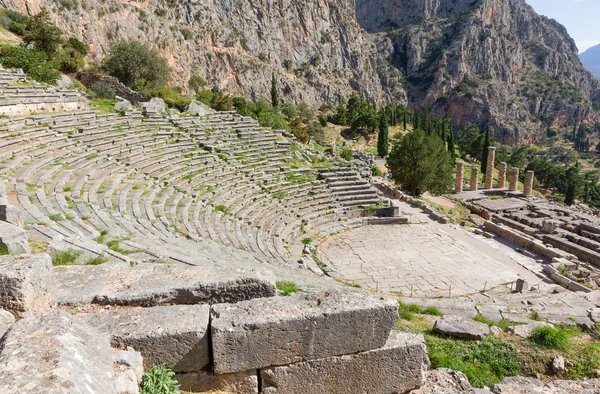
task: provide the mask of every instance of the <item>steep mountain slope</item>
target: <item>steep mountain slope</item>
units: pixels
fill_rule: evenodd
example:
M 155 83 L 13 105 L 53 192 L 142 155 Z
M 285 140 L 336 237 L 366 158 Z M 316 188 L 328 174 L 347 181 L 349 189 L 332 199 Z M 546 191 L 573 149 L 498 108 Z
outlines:
M 600 44 L 585 51 L 584 53 L 580 54 L 580 58 L 585 68 L 591 72 L 598 78 L 600 78 Z
M 1 5 L 34 14 L 43 4 L 50 9 L 60 27 L 91 45 L 91 59 L 99 62 L 114 40 L 125 38 L 143 39 L 157 46 L 175 68 L 174 83 L 184 87 L 191 75 L 201 75 L 212 86 L 248 97 L 268 97 L 272 72 L 277 75 L 283 100 L 313 104 L 336 103 L 358 93 L 379 105 L 394 100 L 407 103 L 411 107 L 427 107 L 437 114 L 451 117 L 456 128 L 475 123 L 482 127 L 490 123 L 497 138 L 507 143 L 535 142 L 550 127 L 597 121 L 590 100 L 600 97 L 598 81 L 581 65 L 574 42 L 558 22 L 538 15 L 522 0 L 236 0 L 178 1 L 64 0 L 0 0 Z

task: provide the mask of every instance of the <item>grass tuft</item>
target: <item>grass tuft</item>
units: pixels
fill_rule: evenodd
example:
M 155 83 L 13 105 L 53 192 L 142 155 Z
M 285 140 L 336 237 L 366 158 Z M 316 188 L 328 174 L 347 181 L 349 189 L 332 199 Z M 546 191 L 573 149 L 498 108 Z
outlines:
M 53 266 L 63 266 L 74 265 L 78 258 L 82 253 L 81 251 L 77 251 L 72 249 L 70 249 L 63 251 L 57 251 L 52 254 L 52 262 Z
M 563 350 L 567 349 L 569 342 L 569 338 L 568 334 L 565 329 L 561 328 L 555 328 L 547 326 L 541 326 L 534 329 L 532 334 L 529 339 L 536 345 L 550 349 L 554 349 Z
M 106 256 L 102 255 L 101 255 L 96 256 L 96 257 L 88 259 L 85 263 L 86 265 L 90 265 L 94 266 L 103 264 L 109 261 L 109 260 Z
M 414 317 L 414 314 L 430 315 L 435 316 L 443 316 L 441 311 L 435 307 L 429 306 L 431 307 L 423 307 L 416 304 L 411 304 L 403 303 L 402 301 L 398 301 L 399 305 L 399 315 L 402 319 L 411 321 Z
M 477 315 L 477 316 L 473 318 L 473 320 L 486 324 L 491 327 L 492 326 L 496 326 L 504 330 L 511 324 L 510 322 L 504 319 L 498 320 L 500 321 L 495 321 L 484 316 L 480 314 Z
M 288 281 L 277 281 L 276 284 L 276 288 L 283 293 L 284 297 L 285 296 L 299 292 L 300 290 L 294 282 Z

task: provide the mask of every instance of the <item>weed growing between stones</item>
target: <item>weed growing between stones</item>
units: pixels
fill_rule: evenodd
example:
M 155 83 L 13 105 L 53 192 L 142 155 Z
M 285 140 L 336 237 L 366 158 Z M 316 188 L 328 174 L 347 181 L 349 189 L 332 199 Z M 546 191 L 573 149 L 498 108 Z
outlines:
M 109 261 L 109 260 L 106 256 L 102 255 L 98 255 L 98 256 L 89 259 L 84 263 L 87 265 L 100 265 L 105 263 Z
M 443 314 L 437 308 L 433 307 L 422 307 L 416 304 L 406 304 L 399 300 L 399 315 L 402 319 L 411 321 L 414 317 L 414 314 L 418 314 L 436 316 L 442 316 Z
M 276 288 L 280 291 L 281 291 L 283 296 L 285 296 L 296 293 L 300 291 L 300 289 L 294 282 L 288 281 L 277 281 L 276 284 Z
M 475 321 L 480 322 L 486 324 L 491 327 L 491 326 L 495 326 L 501 328 L 502 330 L 506 330 L 506 328 L 510 325 L 515 325 L 504 319 L 498 320 L 500 321 L 495 321 L 484 316 L 480 314 L 479 314 L 472 319 Z
M 171 370 L 163 365 L 153 365 L 143 376 L 142 380 L 139 385 L 140 394 L 179 394 L 179 383 L 174 379 L 175 373 Z
M 53 266 L 63 266 L 74 265 L 77 259 L 82 253 L 81 251 L 76 251 L 72 249 L 70 249 L 63 251 L 57 251 L 52 254 L 52 262 Z

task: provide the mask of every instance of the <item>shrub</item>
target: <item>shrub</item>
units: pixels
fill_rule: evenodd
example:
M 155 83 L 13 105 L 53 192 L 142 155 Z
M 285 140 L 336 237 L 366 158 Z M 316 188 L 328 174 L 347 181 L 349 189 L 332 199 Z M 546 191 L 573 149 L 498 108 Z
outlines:
M 345 148 L 341 150 L 340 157 L 348 161 L 351 161 L 353 157 L 353 153 L 351 149 L 347 148 Z
M 188 85 L 189 88 L 197 94 L 202 90 L 206 83 L 204 79 L 201 77 L 197 75 L 192 75 L 189 80 Z
M 90 88 L 94 94 L 94 97 L 100 99 L 114 99 L 116 94 L 115 89 L 110 85 L 104 82 L 99 81 L 92 84 Z
M 165 86 L 170 79 L 171 69 L 165 58 L 162 57 L 156 49 L 151 48 L 144 43 L 139 41 L 131 40 L 117 42 L 111 46 L 110 55 L 104 63 L 103 67 L 107 70 L 110 75 L 118 78 L 121 82 L 130 87 L 137 88 L 151 88 Z
M 276 284 L 276 288 L 282 292 L 284 296 L 295 293 L 299 292 L 300 290 L 294 282 L 288 281 L 277 281 Z
M 372 174 L 373 176 L 377 176 L 382 177 L 383 175 L 383 173 L 376 164 L 372 168 Z
M 77 259 L 81 255 L 81 251 L 76 251 L 72 249 L 69 249 L 64 251 L 57 251 L 53 253 L 52 258 L 52 262 L 53 266 L 61 266 L 74 265 Z
M 72 73 L 76 72 L 82 68 L 85 64 L 83 57 L 79 52 L 71 48 L 66 48 L 68 49 L 59 50 L 56 55 L 56 62 L 60 70 L 65 73 Z
M 153 365 L 143 376 L 139 386 L 140 394 L 179 394 L 179 383 L 174 379 L 175 373 L 163 365 Z
M 181 111 L 190 104 L 191 100 L 182 96 L 178 91 L 170 87 L 161 87 L 153 90 L 151 95 L 162 98 L 169 107 L 175 108 Z
M 74 37 L 70 37 L 67 41 L 67 42 L 66 46 L 73 49 L 79 53 L 83 56 L 87 55 L 89 48 L 87 45 L 78 39 Z
M 307 237 L 302 240 L 302 242 L 304 245 L 308 245 L 312 243 L 313 242 L 312 238 Z
M 10 255 L 10 252 L 7 246 L 3 245 L 0 245 L 0 256 L 5 256 Z
M 563 329 L 550 327 L 551 326 L 542 326 L 534 328 L 532 335 L 530 336 L 530 340 L 537 345 L 543 347 L 550 349 L 554 349 L 563 350 L 567 348 L 569 342 L 567 333 Z
M 8 22 L 5 27 L 10 31 L 15 34 L 21 36 L 25 34 L 26 28 L 29 21 L 29 17 L 18 12 L 12 10 L 6 9 L 2 11 L 4 15 L 8 18 Z
M 44 52 L 15 46 L 0 46 L 0 62 L 4 68 L 22 68 L 28 77 L 39 82 L 51 84 L 56 84 L 56 81 L 60 78 L 60 74 L 56 71 L 54 63 L 48 61 L 48 57 Z
M 185 29 L 181 29 L 180 31 L 182 35 L 185 40 L 188 40 L 193 37 L 193 33 L 190 29 L 184 28 Z
M 215 207 L 215 211 L 221 212 L 226 215 L 229 213 L 229 209 L 226 206 L 222 205 L 218 205 L 216 206 Z

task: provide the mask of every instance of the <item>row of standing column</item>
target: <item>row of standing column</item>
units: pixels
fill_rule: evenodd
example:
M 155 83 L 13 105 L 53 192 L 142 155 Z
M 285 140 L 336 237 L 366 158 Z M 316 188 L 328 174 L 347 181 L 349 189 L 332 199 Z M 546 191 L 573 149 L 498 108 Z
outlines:
M 493 189 L 493 179 L 496 147 L 489 147 L 485 181 L 484 185 L 486 189 Z M 456 194 L 463 191 L 464 175 L 464 163 L 457 163 L 455 190 Z M 523 194 L 528 197 L 532 195 L 533 191 L 533 186 L 534 172 L 529 170 L 526 174 L 524 183 Z M 497 188 L 502 189 L 506 187 L 507 170 L 508 168 L 507 163 L 501 162 L 499 168 Z M 519 168 L 513 167 L 509 179 L 509 192 L 516 192 L 518 189 L 519 173 Z M 478 167 L 471 167 L 470 191 L 477 191 L 479 187 L 478 179 L 479 171 Z

